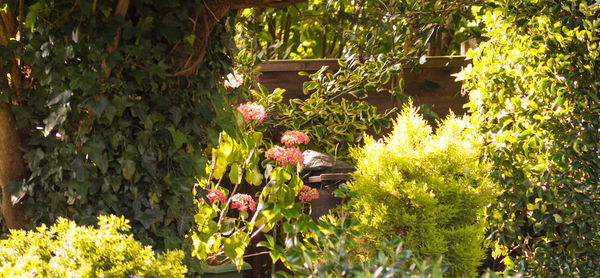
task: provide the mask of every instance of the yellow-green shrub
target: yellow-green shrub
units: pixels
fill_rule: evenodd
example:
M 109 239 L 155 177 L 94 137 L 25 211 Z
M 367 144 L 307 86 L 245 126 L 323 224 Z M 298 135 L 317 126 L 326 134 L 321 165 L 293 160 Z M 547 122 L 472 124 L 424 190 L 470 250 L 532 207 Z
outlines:
M 74 222 L 61 218 L 51 227 L 41 226 L 35 231 L 13 230 L 8 239 L 0 241 L 0 277 L 132 277 L 136 276 L 145 277 L 184 277 L 187 268 L 182 265 L 183 251 L 171 251 L 157 257 L 150 246 L 144 246 L 135 240 L 132 235 L 122 233 L 130 229 L 126 219 L 113 216 L 100 216 L 99 221 L 99 229 L 83 226 L 77 226 Z
M 395 121 L 392 133 L 382 140 L 366 139 L 366 146 L 352 150 L 352 154 L 357 161 L 357 170 L 350 185 L 351 190 L 359 194 L 360 198 L 353 207 L 354 216 L 360 219 L 362 231 L 367 239 L 366 244 L 367 248 L 394 235 L 399 235 L 405 244 L 405 248 L 412 250 L 417 258 L 436 258 L 443 257 L 445 262 L 451 264 L 448 273 L 451 277 L 462 276 L 473 276 L 484 257 L 483 239 L 484 229 L 481 215 L 485 206 L 490 202 L 493 192 L 487 173 L 487 166 L 480 163 L 481 142 L 466 129 L 467 121 L 452 117 L 443 122 L 434 135 L 432 129 L 415 110 L 407 107 Z

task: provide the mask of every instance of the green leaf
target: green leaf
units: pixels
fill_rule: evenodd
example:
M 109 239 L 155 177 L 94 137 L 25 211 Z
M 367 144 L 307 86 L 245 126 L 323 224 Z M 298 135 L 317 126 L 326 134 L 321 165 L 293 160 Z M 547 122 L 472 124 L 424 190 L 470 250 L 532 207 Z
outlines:
M 243 257 L 247 243 L 244 239 L 248 236 L 245 232 L 237 231 L 232 235 L 228 238 L 225 239 L 224 244 L 224 252 L 227 257 L 232 260 L 236 266 L 239 272 L 243 265 Z
M 384 71 L 381 75 L 379 81 L 382 84 L 387 84 L 389 81 L 391 77 L 390 72 L 388 71 Z
M 89 158 L 100 170 L 103 175 L 107 173 L 108 167 L 108 157 L 104 151 L 106 147 L 103 142 L 90 142 L 84 146 L 83 152 L 86 152 Z
M 318 83 L 314 81 L 308 81 L 303 83 L 303 90 L 304 94 L 307 94 L 312 90 L 316 89 L 318 87 Z
M 237 164 L 238 163 L 233 163 L 230 168 L 229 177 L 230 180 L 232 184 L 237 184 L 241 183 L 242 177 L 242 166 Z
M 563 218 L 558 214 L 553 214 L 553 216 L 555 220 L 555 222 L 559 224 L 563 223 Z
M 178 130 L 177 129 L 176 131 L 174 126 L 170 126 L 166 129 L 168 129 L 172 137 L 175 148 L 175 149 L 179 149 L 184 143 L 188 143 L 188 140 L 185 134 Z
M 94 101 L 90 104 L 90 108 L 91 108 L 93 113 L 98 117 L 100 117 L 109 103 L 108 99 L 104 97 L 101 97 L 101 98 L 95 101 Z
M 22 187 L 22 183 L 15 180 L 11 180 L 5 185 L 3 189 L 4 189 L 13 195 L 17 195 L 20 191 Z
M 135 173 L 136 169 L 136 165 L 134 161 L 130 160 L 121 160 L 120 162 L 122 169 L 122 173 L 123 177 L 127 180 L 131 180 L 133 177 Z
M 355 97 L 359 99 L 362 99 L 367 97 L 368 96 L 367 92 L 363 89 L 358 89 L 351 91 L 350 94 Z
M 55 95 L 50 99 L 46 105 L 50 107 L 51 106 L 57 104 L 64 104 L 68 102 L 71 96 L 73 96 L 73 92 L 69 90 L 65 90 Z
M 366 84 L 365 83 L 364 89 L 365 91 L 369 91 L 374 89 L 378 86 L 376 85 L 378 84 L 370 82 Z

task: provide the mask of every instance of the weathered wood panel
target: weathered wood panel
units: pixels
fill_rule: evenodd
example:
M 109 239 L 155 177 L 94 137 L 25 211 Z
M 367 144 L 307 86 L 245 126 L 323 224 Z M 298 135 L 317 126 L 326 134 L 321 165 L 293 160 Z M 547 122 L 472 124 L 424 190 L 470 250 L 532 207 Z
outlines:
M 443 118 L 451 110 L 459 116 L 467 111 L 462 107 L 468 101 L 468 97 L 461 94 L 461 83 L 455 81 L 453 74 L 458 72 L 469 63 L 464 56 L 457 56 L 453 58 L 432 56 L 427 58 L 426 64 L 421 65 L 421 71 L 417 73 L 410 67 L 405 67 L 403 77 L 405 81 L 405 93 L 412 97 L 415 105 L 428 104 L 433 104 L 433 111 Z M 323 66 L 328 66 L 330 71 L 335 72 L 339 67 L 337 59 L 324 59 L 322 60 L 291 60 L 271 61 L 261 64 L 262 76 L 259 77 L 259 81 L 270 90 L 277 88 L 286 89 L 284 99 L 298 98 L 302 99 L 307 98 L 302 92 L 302 83 L 309 80 L 306 76 L 299 76 L 297 72 L 304 71 L 310 73 L 316 72 Z M 388 94 L 381 94 L 371 93 L 366 100 L 381 111 L 398 105 L 396 99 Z

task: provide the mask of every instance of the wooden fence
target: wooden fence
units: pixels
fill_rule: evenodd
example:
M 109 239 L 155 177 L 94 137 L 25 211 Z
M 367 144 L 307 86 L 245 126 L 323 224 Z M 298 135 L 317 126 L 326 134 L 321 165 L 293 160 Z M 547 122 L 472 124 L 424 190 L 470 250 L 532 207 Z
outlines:
M 458 72 L 469 63 L 464 56 L 456 56 L 452 58 L 444 56 L 430 56 L 420 68 L 420 72 L 416 72 L 410 67 L 405 67 L 403 77 L 405 81 L 405 94 L 409 95 L 413 100 L 414 105 L 433 104 L 433 111 L 442 117 L 451 110 L 458 115 L 463 115 L 466 111 L 462 106 L 468 102 L 468 97 L 461 94 L 461 83 L 455 81 L 453 74 Z M 262 74 L 258 81 L 270 90 L 281 88 L 286 90 L 284 99 L 298 98 L 302 99 L 306 98 L 302 91 L 302 82 L 309 81 L 308 77 L 297 75 L 301 70 L 311 74 L 317 71 L 323 66 L 328 66 L 330 71 L 335 72 L 339 67 L 337 59 L 321 59 L 317 60 L 284 60 L 264 62 L 261 67 Z M 398 105 L 396 98 L 388 94 L 370 93 L 366 101 L 375 106 L 381 111 Z

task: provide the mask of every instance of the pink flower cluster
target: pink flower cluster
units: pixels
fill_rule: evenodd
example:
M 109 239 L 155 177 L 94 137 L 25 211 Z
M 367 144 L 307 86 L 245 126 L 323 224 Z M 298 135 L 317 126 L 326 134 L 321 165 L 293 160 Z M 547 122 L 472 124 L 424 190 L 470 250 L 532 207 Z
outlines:
M 230 73 L 227 75 L 227 79 L 225 80 L 224 85 L 227 88 L 233 88 L 233 89 L 237 88 L 243 84 L 243 75 L 237 73 L 237 71 L 233 71 L 235 72 Z
M 264 107 L 261 105 L 252 103 L 248 103 L 246 104 L 242 104 L 237 107 L 237 109 L 243 116 L 246 122 L 250 122 L 251 120 L 262 121 L 266 117 L 266 113 Z
M 299 199 L 302 203 L 306 203 L 319 198 L 319 194 L 317 189 L 309 187 L 310 186 L 303 185 L 298 194 Z
M 310 140 L 308 136 L 304 133 L 299 131 L 293 130 L 291 131 L 286 131 L 281 138 L 281 142 L 287 146 L 297 145 L 302 144 L 308 144 Z
M 221 203 L 225 203 L 227 200 L 227 199 L 224 193 L 216 189 L 208 189 L 209 192 L 208 192 L 206 196 L 208 200 L 212 203 L 216 200 L 217 201 Z M 202 198 L 201 198 L 198 200 L 202 203 L 204 203 L 204 199 Z
M 302 165 L 304 161 L 304 158 L 301 150 L 297 147 L 282 147 L 276 145 L 271 148 L 265 153 L 265 157 L 274 159 L 278 162 L 279 166 L 283 166 L 287 164 L 298 165 Z
M 248 208 L 253 212 L 256 210 L 256 206 L 255 202 L 251 196 L 247 194 L 237 193 L 232 197 L 231 202 L 231 208 L 234 209 L 238 209 L 241 211 L 247 212 Z

